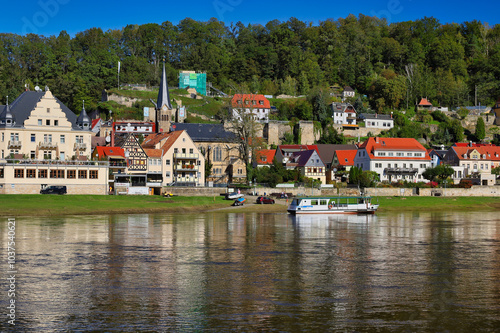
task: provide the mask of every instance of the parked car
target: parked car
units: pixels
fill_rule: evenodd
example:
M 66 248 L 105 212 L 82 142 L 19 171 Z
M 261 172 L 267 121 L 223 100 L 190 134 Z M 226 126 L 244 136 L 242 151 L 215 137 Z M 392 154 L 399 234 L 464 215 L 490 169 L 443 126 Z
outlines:
M 256 199 L 256 203 L 259 204 L 274 204 L 275 202 L 276 201 L 268 197 L 260 196 Z
M 47 186 L 40 191 L 40 194 L 61 194 L 59 195 L 65 194 L 67 193 L 67 189 L 66 186 Z

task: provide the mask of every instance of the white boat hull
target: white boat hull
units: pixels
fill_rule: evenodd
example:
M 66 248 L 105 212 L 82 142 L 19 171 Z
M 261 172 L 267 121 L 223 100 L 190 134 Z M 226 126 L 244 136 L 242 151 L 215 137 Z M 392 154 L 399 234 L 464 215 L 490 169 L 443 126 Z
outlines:
M 295 198 L 290 205 L 287 210 L 291 214 L 295 215 L 300 214 L 374 214 L 377 210 L 379 206 L 378 204 L 373 204 L 365 197 L 356 197 L 350 198 L 344 197 L 342 198 Z M 344 202 L 338 201 L 340 200 L 344 200 Z

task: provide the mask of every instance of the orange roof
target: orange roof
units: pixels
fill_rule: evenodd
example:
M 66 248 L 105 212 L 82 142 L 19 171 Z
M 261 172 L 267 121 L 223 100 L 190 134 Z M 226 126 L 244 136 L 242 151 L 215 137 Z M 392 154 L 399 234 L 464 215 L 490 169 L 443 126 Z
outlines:
M 164 153 L 168 151 L 175 142 L 180 136 L 182 134 L 186 132 L 183 130 L 180 131 L 177 131 L 171 132 L 167 134 L 168 136 L 166 141 L 161 148 L 161 151 L 162 149 Z
M 266 149 L 262 150 L 256 151 L 256 158 L 257 164 L 272 164 L 276 151 L 276 150 L 269 149 Z
M 118 147 L 110 147 L 96 146 L 95 148 L 97 152 L 98 156 L 98 158 L 113 157 L 120 157 L 125 158 L 124 151 L 122 148 Z
M 148 157 L 153 158 L 161 158 L 163 153 L 164 152 L 160 149 L 150 149 L 144 148 L 144 151 Z
M 361 149 L 365 148 L 371 159 L 398 160 L 430 160 L 428 152 L 416 139 L 412 138 L 387 138 L 371 137 L 358 147 Z M 376 150 L 395 151 L 407 151 L 424 152 L 424 157 L 404 157 L 390 156 L 392 157 L 384 156 L 375 156 L 374 153 Z
M 417 105 L 422 106 L 432 106 L 432 105 L 426 98 L 422 98 L 419 104 Z
M 233 107 L 237 108 L 238 107 L 248 107 L 261 108 L 270 109 L 270 103 L 268 99 L 263 95 L 259 94 L 235 94 L 233 97 L 231 102 Z M 238 104 L 238 103 L 241 99 L 242 103 L 243 104 Z M 261 100 L 263 103 L 263 105 L 260 104 Z M 252 102 L 255 101 L 255 104 Z
M 169 136 L 169 133 L 156 133 L 152 134 L 149 134 L 144 140 L 141 146 L 146 147 L 153 147 L 158 143 L 165 139 Z
M 337 158 L 339 163 L 337 164 L 344 166 L 353 166 L 354 164 L 354 159 L 357 153 L 357 150 L 337 150 L 336 152 Z
M 500 161 L 500 147 L 496 146 L 490 146 L 468 147 L 459 147 L 455 146 L 451 148 L 456 152 L 457 157 L 462 160 L 469 159 L 472 152 L 477 151 L 481 155 L 481 159 L 484 160 L 496 161 Z M 467 158 L 464 157 L 467 156 Z M 482 157 L 485 156 L 485 158 Z

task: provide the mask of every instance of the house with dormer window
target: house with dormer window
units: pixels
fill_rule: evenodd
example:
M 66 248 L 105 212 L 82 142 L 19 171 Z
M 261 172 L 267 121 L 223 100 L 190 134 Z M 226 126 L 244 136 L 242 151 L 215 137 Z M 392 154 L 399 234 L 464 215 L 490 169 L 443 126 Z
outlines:
M 325 166 L 316 150 L 295 151 L 292 155 L 288 157 L 284 163 L 285 169 L 291 170 L 298 169 L 303 176 L 309 178 L 316 180 L 320 180 L 321 184 L 326 184 Z
M 252 115 L 253 119 L 257 121 L 267 122 L 269 119 L 269 115 L 271 108 L 270 102 L 264 95 L 258 94 L 235 94 L 231 101 L 231 114 L 234 119 L 241 121 L 243 114 L 248 114 Z
M 426 148 L 421 145 L 418 141 L 412 138 L 386 138 L 372 137 L 360 145 L 354 160 L 354 166 L 362 168 L 365 171 L 373 171 L 379 174 L 380 180 L 392 182 L 402 180 L 415 182 L 422 181 L 426 181 L 421 174 L 430 166 L 431 160 Z
M 482 185 L 495 185 L 495 175 L 491 174 L 491 169 L 499 165 L 500 163 L 500 147 L 492 146 L 464 147 L 452 146 L 444 158 L 445 163 L 453 167 L 459 169 L 454 176 L 455 183 L 456 182 L 463 178 L 473 178 L 478 179 L 478 183 Z
M 331 108 L 333 123 L 337 125 L 341 125 L 345 128 L 357 128 L 359 127 L 356 123 L 357 114 L 355 108 L 351 104 L 347 103 L 342 103 L 334 102 L 331 104 Z

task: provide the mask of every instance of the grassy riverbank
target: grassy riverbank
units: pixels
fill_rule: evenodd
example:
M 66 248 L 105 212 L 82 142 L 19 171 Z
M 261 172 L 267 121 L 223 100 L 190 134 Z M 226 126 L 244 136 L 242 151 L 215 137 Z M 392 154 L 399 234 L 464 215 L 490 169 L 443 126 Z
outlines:
M 247 197 L 248 203 L 241 207 L 231 207 L 231 201 L 223 200 L 221 196 L 209 197 L 181 197 L 165 198 L 157 196 L 115 196 L 81 195 L 0 195 L 0 216 L 46 216 L 69 215 L 134 213 L 191 212 L 199 212 L 215 210 L 220 211 L 257 212 L 286 212 L 286 204 L 285 200 L 278 200 L 276 205 L 254 205 L 254 197 Z M 500 198 L 496 197 L 379 197 L 372 200 L 380 205 L 379 211 L 400 211 L 423 210 L 427 211 L 466 210 L 500 210 Z

